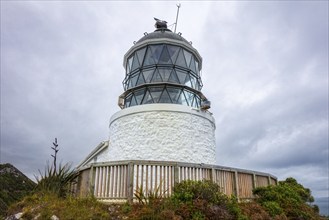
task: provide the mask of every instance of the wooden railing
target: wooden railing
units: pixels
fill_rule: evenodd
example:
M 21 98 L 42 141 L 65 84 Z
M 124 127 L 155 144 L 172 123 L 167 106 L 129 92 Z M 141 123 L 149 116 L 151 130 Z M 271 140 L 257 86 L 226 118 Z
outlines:
M 80 174 L 76 188 L 77 195 L 82 196 L 93 195 L 100 200 L 113 201 L 133 201 L 136 190 L 142 189 L 146 196 L 157 189 L 162 196 L 167 196 L 171 195 L 175 184 L 185 180 L 210 180 L 218 184 L 225 195 L 234 195 L 239 199 L 248 199 L 253 198 L 252 191 L 255 187 L 266 186 L 277 183 L 277 178 L 269 174 L 253 171 L 213 165 L 158 161 L 120 161 L 116 162 L 94 163 L 80 170 Z

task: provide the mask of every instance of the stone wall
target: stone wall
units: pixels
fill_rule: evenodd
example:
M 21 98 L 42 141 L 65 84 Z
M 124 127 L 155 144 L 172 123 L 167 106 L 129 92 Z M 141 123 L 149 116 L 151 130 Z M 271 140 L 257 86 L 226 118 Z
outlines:
M 215 124 L 214 119 L 209 112 L 202 111 L 185 106 L 172 104 L 150 104 L 139 106 L 131 107 L 120 111 L 111 117 L 110 126 L 110 139 L 108 148 L 97 156 L 97 162 L 107 161 L 130 160 L 147 160 L 170 161 L 193 163 L 215 164 Z

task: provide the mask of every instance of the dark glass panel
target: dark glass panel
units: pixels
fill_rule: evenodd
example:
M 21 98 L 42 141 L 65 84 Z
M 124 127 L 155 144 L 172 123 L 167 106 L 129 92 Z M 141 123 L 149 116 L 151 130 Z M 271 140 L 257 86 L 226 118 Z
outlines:
M 180 71 L 181 70 L 176 70 L 177 75 L 180 83 L 181 84 L 185 85 L 186 80 L 187 76 L 186 72 Z
M 185 81 L 185 85 L 189 87 L 192 87 L 191 80 L 190 81 L 190 76 L 188 73 Z
M 154 72 L 152 79 L 152 82 L 162 82 L 163 81 L 159 72 L 157 68 Z
M 131 94 L 125 98 L 125 107 L 129 107 L 130 105 L 131 100 L 132 96 Z
M 159 68 L 158 70 L 162 78 L 162 79 L 164 82 L 168 82 L 170 75 L 170 74 L 172 70 L 173 69 L 163 68 Z
M 155 64 L 155 61 L 153 57 L 152 52 L 149 46 L 147 49 L 147 50 L 143 65 L 144 66 L 151 65 Z
M 132 65 L 133 61 L 133 56 L 132 56 L 128 59 L 127 66 L 127 72 L 129 73 L 131 70 Z
M 153 103 L 153 99 L 148 89 L 147 89 L 144 97 L 143 100 L 142 104 L 148 104 Z
M 149 46 L 152 52 L 152 56 L 156 64 L 157 63 L 158 63 L 160 58 L 161 52 L 162 54 L 163 45 L 151 45 Z
M 195 97 L 196 101 L 196 107 L 199 108 L 200 106 L 200 98 L 197 96 Z
M 137 105 L 137 102 L 134 95 L 132 95 L 131 102 L 130 103 L 130 107 L 133 106 Z
M 199 71 L 199 62 L 197 61 L 195 61 L 196 69 L 198 73 Z
M 171 73 L 171 74 L 168 81 L 170 82 L 179 84 L 179 80 L 176 74 L 175 70 L 174 69 Z
M 167 45 L 168 52 L 170 57 L 172 61 L 172 63 L 176 63 L 175 62 L 177 58 L 177 54 L 178 56 L 179 50 L 180 48 L 177 46 Z
M 172 64 L 172 62 L 170 58 L 170 55 L 168 51 L 166 46 L 164 46 L 159 60 L 159 64 Z
M 164 89 L 162 93 L 161 97 L 159 101 L 159 103 L 172 103 L 172 102 L 168 93 L 166 89 Z
M 132 66 L 131 71 L 132 71 L 139 67 L 140 66 L 139 63 L 137 56 L 137 54 L 135 53 Z
M 194 94 L 192 100 L 191 105 L 192 107 L 196 107 L 196 102 L 195 104 L 196 100 L 195 102 L 195 96 Z
M 137 81 L 136 86 L 139 85 L 146 83 L 145 82 L 143 74 L 140 73 Z
M 140 66 L 142 66 L 145 53 L 146 49 L 146 47 L 145 47 L 141 49 L 136 52 L 137 54 L 138 59 L 140 64 Z
M 190 65 L 192 54 L 191 53 L 183 49 L 183 51 L 185 58 L 187 66 L 188 68 Z
M 180 97 L 181 103 L 181 104 L 189 106 L 189 102 L 187 100 L 186 95 L 184 90 L 183 90 Z
M 190 65 L 190 69 L 195 73 L 197 74 L 197 72 L 195 62 L 194 57 L 192 57 Z
M 153 101 L 154 103 L 158 103 L 163 89 L 163 87 L 151 87 L 150 90 L 151 96 L 152 94 Z
M 183 50 L 181 49 L 179 53 L 176 61 L 175 64 L 179 66 L 187 68 L 185 67 L 187 67 L 185 59 L 183 54 Z
M 180 99 L 181 89 L 176 88 L 172 87 L 167 87 L 167 90 L 172 101 L 172 103 L 179 104 L 181 104 L 181 99 L 180 101 L 179 97 Z
M 144 96 L 145 90 L 146 89 L 139 89 L 141 90 L 136 90 L 138 91 L 134 92 L 137 103 L 139 106 L 141 104 Z
M 191 82 L 192 86 L 192 88 L 197 89 L 196 82 L 196 80 L 194 76 L 190 75 Z
M 137 80 L 138 78 L 138 74 L 135 74 L 135 75 L 131 77 L 129 84 L 129 88 L 135 87 L 136 85 Z
M 150 69 L 148 70 L 144 70 L 143 73 L 144 79 L 146 83 L 150 83 L 153 75 L 154 69 Z
M 185 96 L 187 101 L 189 104 L 189 106 L 191 106 L 194 96 L 194 94 L 190 92 L 185 90 L 184 93 L 185 91 Z

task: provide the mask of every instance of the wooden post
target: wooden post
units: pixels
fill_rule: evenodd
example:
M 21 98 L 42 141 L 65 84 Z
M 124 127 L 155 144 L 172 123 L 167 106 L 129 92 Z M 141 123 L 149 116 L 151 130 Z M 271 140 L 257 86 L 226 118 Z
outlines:
M 90 182 L 89 183 L 89 195 L 94 195 L 95 183 L 95 169 L 92 164 L 90 168 L 89 178 Z
M 252 182 L 253 180 L 253 188 L 254 190 L 257 186 L 257 182 L 256 175 L 257 174 L 253 173 Z
M 215 168 L 212 167 L 211 170 L 211 174 L 210 178 L 213 183 L 217 183 L 216 176 L 216 172 Z
M 268 184 L 270 187 L 271 183 L 271 178 L 272 177 L 268 176 Z
M 175 186 L 178 182 L 179 184 L 179 168 L 177 162 L 174 167 L 174 184 Z
M 235 195 L 237 198 L 239 202 L 239 182 L 238 184 L 239 180 L 238 177 L 238 173 L 236 170 L 234 173 L 234 177 L 235 191 Z
M 133 183 L 134 185 L 134 164 L 131 162 L 129 162 L 128 167 L 128 182 L 127 187 L 128 185 L 127 193 L 128 197 L 128 201 L 131 205 L 133 202 L 133 198 L 134 194 L 133 190 L 134 188 Z

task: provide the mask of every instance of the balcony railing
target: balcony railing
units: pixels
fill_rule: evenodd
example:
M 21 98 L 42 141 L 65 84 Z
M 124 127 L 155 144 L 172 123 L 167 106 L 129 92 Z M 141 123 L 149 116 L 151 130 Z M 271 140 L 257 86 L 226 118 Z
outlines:
M 272 185 L 277 184 L 277 178 L 269 174 L 260 172 L 220 166 L 212 165 L 159 161 L 135 161 L 123 161 L 100 163 L 94 163 L 79 169 L 80 175 L 76 187 L 75 186 L 77 195 L 81 196 L 94 195 L 98 200 L 111 201 L 133 201 L 136 190 L 142 189 L 145 195 L 146 195 L 158 189 L 160 194 L 166 196 L 170 196 L 176 183 L 186 180 L 211 180 L 219 185 L 223 193 L 229 196 L 234 195 L 241 200 L 253 198 L 252 190 L 256 187 Z

